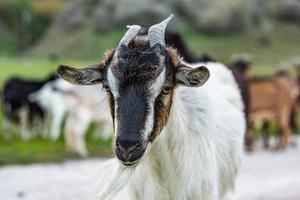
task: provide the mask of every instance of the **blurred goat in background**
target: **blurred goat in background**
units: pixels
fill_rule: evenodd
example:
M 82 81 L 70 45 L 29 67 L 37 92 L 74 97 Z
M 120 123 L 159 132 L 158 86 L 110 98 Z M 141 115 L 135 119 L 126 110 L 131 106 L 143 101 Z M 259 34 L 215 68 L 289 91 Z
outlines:
M 251 152 L 254 148 L 254 136 L 251 132 L 251 127 L 258 122 L 262 124 L 262 133 L 264 140 L 264 146 L 269 148 L 269 127 L 271 122 L 275 122 L 279 129 L 279 140 L 276 146 L 277 149 L 281 149 L 286 148 L 289 143 L 292 130 L 295 129 L 296 124 L 295 119 L 296 112 L 297 112 L 295 104 L 299 94 L 299 89 L 296 80 L 289 75 L 286 70 L 280 69 L 276 75 L 268 77 L 249 77 L 249 71 L 252 63 L 249 56 L 243 55 L 234 59 L 231 64 L 231 68 L 240 88 L 245 107 L 245 113 L 248 126 L 245 141 L 246 148 Z
M 21 124 L 21 137 L 25 139 L 31 137 L 31 133 L 30 128 L 28 125 L 38 121 L 42 122 L 46 114 L 44 109 L 37 104 L 29 100 L 29 95 L 37 91 L 41 88 L 47 83 L 52 81 L 56 79 L 56 75 L 52 75 L 44 80 L 28 80 L 17 77 L 10 78 L 5 84 L 3 92 L 3 103 L 4 109 L 3 107 L 5 117 L 8 121 L 12 122 L 16 122 Z
M 109 113 L 106 96 L 105 94 L 99 86 L 94 86 L 80 87 L 72 85 L 61 79 L 55 81 L 47 84 L 37 92 L 31 95 L 31 100 L 37 103 L 46 110 L 47 110 L 52 119 L 50 137 L 53 140 L 57 140 L 60 134 L 60 128 L 63 122 L 64 117 L 66 116 L 66 122 L 64 130 L 64 134 L 68 151 L 79 154 L 79 155 L 84 157 L 88 155 L 84 137 L 91 122 L 97 122 L 102 124 L 101 136 L 104 140 L 108 140 L 112 135 L 113 130 L 112 127 L 112 120 Z M 97 106 L 97 110 L 93 109 Z

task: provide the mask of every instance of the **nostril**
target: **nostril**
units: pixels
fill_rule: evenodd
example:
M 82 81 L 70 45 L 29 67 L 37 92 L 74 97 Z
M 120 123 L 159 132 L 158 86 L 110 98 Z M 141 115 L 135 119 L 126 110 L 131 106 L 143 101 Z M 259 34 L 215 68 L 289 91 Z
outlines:
M 138 143 L 135 145 L 135 149 L 139 150 L 140 148 L 140 143 Z
M 119 150 L 120 150 L 120 146 L 119 142 L 116 142 L 116 149 Z
M 118 139 L 116 142 L 116 147 L 115 147 L 117 151 L 119 151 L 123 153 L 127 153 L 128 154 L 134 152 L 132 151 L 140 150 L 141 148 L 140 142 L 135 140 L 135 141 L 130 140 L 126 139 L 128 140 L 122 140 Z
M 127 153 L 130 153 L 134 151 L 139 149 L 140 145 L 141 144 L 137 143 L 133 145 L 134 146 L 129 147 L 127 151 L 129 152 Z

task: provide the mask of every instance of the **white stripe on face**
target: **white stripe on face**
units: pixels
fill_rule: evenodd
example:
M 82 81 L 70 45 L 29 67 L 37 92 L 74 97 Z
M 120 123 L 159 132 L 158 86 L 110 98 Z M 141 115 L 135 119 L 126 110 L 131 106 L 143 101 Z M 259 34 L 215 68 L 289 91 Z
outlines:
M 118 81 L 112 72 L 111 67 L 109 67 L 108 70 L 107 74 L 108 84 L 112 93 L 115 98 L 119 97 L 118 88 Z
M 118 87 L 118 83 L 116 78 L 112 72 L 110 66 L 108 69 L 107 76 L 108 84 L 113 95 L 114 101 L 115 102 L 114 105 L 114 119 L 115 123 L 114 127 L 115 127 L 114 133 L 116 134 L 118 129 L 117 116 L 117 112 L 118 106 L 116 101 L 116 98 L 120 97 L 119 96 Z
M 155 100 L 160 93 L 162 89 L 164 83 L 166 79 L 166 71 L 165 66 L 160 74 L 153 82 L 150 87 L 149 91 L 153 92 L 149 100 L 149 107 L 150 109 L 147 117 L 146 118 L 145 127 L 143 131 L 143 133 L 144 139 L 148 140 L 149 135 L 152 131 L 154 126 L 154 106 Z

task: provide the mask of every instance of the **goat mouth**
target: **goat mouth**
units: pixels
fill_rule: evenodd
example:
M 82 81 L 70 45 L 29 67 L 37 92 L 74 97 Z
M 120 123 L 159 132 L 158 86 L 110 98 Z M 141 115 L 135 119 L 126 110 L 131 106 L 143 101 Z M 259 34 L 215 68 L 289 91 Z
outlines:
M 131 162 L 129 161 L 125 162 L 121 160 L 120 161 L 123 165 L 128 166 L 132 166 L 136 164 L 141 160 L 139 159 L 136 160 Z
M 139 162 L 144 155 L 146 149 L 143 150 L 138 152 L 134 154 L 133 155 L 133 156 L 129 158 L 130 157 L 122 156 L 125 155 L 121 152 L 115 151 L 115 155 L 117 158 L 121 163 L 122 164 L 126 166 L 132 166 L 139 163 Z

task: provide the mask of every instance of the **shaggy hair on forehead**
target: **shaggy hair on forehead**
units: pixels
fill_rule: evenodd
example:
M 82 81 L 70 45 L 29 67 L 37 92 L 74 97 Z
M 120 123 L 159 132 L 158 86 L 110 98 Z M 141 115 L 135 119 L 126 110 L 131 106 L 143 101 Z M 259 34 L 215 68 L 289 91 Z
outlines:
M 166 52 L 170 59 L 174 67 L 178 67 L 182 60 L 182 58 L 179 54 L 177 49 L 176 49 L 171 46 L 166 46 L 168 47 L 165 47 Z M 139 51 L 143 51 L 149 48 L 150 46 L 148 41 L 135 39 L 130 42 L 129 47 L 133 49 L 138 49 Z
M 111 61 L 116 50 L 114 49 L 110 49 L 106 51 L 100 60 L 99 63 L 96 64 L 97 67 L 101 69 L 107 68 L 106 67 Z
M 129 46 L 130 47 L 126 47 L 120 46 L 112 60 L 111 67 L 112 71 L 116 77 L 120 81 L 130 82 L 135 81 L 144 81 L 148 80 L 150 81 L 156 78 L 160 74 L 163 69 L 164 64 L 166 55 L 160 47 L 156 47 L 150 48 L 148 43 L 139 41 L 134 39 Z

